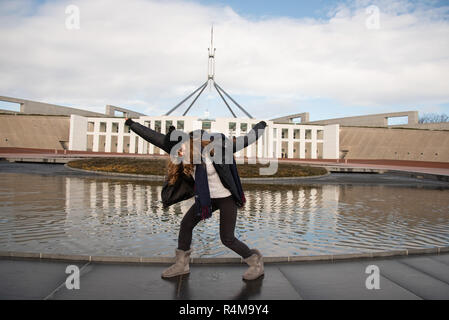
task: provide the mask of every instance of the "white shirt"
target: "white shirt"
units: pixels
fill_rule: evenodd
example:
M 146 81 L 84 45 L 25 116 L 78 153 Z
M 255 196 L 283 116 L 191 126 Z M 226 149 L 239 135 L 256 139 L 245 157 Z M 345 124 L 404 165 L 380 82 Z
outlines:
M 210 194 L 210 198 L 222 198 L 226 197 L 231 196 L 231 194 L 229 190 L 224 187 L 221 181 L 219 176 L 214 167 L 212 162 L 209 157 L 206 157 L 205 160 L 207 172 L 209 189 Z M 194 179 L 195 177 L 195 172 L 196 168 L 194 165 L 193 175 L 192 173 Z

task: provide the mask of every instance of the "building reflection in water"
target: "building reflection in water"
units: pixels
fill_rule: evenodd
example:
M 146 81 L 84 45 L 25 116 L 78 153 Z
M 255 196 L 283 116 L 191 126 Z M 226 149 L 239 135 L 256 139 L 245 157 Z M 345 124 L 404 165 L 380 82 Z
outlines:
M 449 245 L 449 190 L 393 187 L 375 185 L 251 186 L 245 188 L 247 203 L 239 212 L 236 230 L 236 236 L 252 247 L 260 248 L 266 256 L 331 254 L 428 247 Z M 181 219 L 194 200 L 188 200 L 164 210 L 160 201 L 161 185 L 145 181 L 129 181 L 106 178 L 84 178 L 74 177 L 7 174 L 0 184 L 1 215 L 0 236 L 0 250 L 32 251 L 99 255 L 172 256 L 177 244 L 177 236 Z M 219 213 L 215 212 L 211 219 L 200 223 L 194 230 L 193 242 L 194 256 L 237 256 L 221 244 L 219 236 Z

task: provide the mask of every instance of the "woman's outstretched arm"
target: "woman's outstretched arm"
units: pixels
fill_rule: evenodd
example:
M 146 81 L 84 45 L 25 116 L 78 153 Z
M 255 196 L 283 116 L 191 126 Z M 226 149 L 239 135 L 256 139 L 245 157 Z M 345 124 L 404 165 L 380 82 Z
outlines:
M 237 137 L 234 142 L 233 149 L 234 153 L 241 150 L 245 148 L 249 145 L 253 143 L 258 140 L 258 139 L 263 133 L 267 125 L 265 121 L 261 121 L 255 125 L 248 133 L 247 135 Z
M 144 139 L 159 148 L 160 148 L 168 153 L 171 151 L 169 149 L 165 142 L 165 135 L 158 132 L 140 124 L 140 123 L 135 122 L 131 119 L 127 118 L 125 122 L 125 124 L 129 126 L 131 130 Z

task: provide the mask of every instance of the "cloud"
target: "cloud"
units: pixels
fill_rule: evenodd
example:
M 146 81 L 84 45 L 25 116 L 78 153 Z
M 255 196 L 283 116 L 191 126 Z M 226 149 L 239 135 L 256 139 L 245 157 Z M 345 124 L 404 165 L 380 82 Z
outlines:
M 266 101 L 270 109 L 278 100 L 287 113 L 295 104 L 308 99 L 329 99 L 348 106 L 420 105 L 445 103 L 449 101 L 449 36 L 448 9 L 444 7 L 437 8 L 405 1 L 378 1 L 380 29 L 368 29 L 366 7 L 373 2 L 363 1 L 348 2 L 331 10 L 327 19 L 312 19 L 272 18 L 247 20 L 229 7 L 201 5 L 193 2 L 128 0 L 66 1 L 44 3 L 8 1 L 0 1 L 0 39 L 2 46 L 0 53 L 0 95 L 15 96 L 75 106 L 102 112 L 106 103 L 134 108 L 138 111 L 159 114 L 167 110 L 184 96 L 206 80 L 210 25 L 214 23 L 217 57 L 216 64 L 217 82 L 229 92 L 245 101 Z M 68 16 L 64 11 L 70 3 L 80 8 L 80 30 L 68 30 L 64 24 Z M 283 113 L 279 109 L 262 111 L 252 103 L 248 103 L 250 114 Z

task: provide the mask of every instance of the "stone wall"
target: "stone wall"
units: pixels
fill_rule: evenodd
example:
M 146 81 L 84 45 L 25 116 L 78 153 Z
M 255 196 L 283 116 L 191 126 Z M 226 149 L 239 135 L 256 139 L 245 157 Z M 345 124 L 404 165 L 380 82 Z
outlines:
M 347 159 L 380 159 L 403 160 L 426 161 L 449 162 L 449 131 L 428 130 L 414 129 L 386 128 L 343 127 L 340 127 L 340 158 L 345 153 L 344 150 L 348 151 L 345 157 Z
M 408 121 L 407 125 L 413 125 L 418 124 L 418 111 L 405 111 L 403 112 L 397 112 L 367 115 L 346 117 L 342 118 L 337 118 L 324 120 L 312 121 L 307 123 L 310 124 L 324 125 L 335 124 L 339 124 L 343 126 L 383 127 L 388 127 L 388 118 L 403 117 L 407 117 Z
M 16 115 L 0 114 L 0 147 L 14 147 L 29 148 L 52 149 L 62 150 L 65 144 L 68 148 L 69 136 L 70 117 L 64 116 L 50 116 L 28 115 Z

